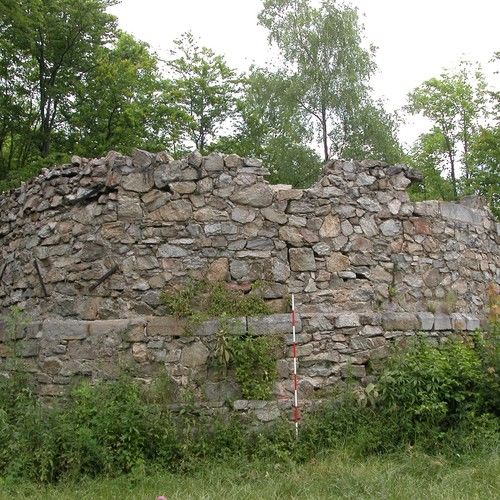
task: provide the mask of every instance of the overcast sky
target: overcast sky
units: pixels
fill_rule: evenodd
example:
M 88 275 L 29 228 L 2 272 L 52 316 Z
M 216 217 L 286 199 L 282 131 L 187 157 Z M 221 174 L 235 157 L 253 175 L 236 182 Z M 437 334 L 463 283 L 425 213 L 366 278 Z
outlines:
M 378 72 L 372 82 L 376 95 L 385 98 L 388 111 L 396 110 L 405 104 L 407 93 L 428 78 L 439 75 L 443 68 L 452 68 L 463 58 L 481 62 L 494 86 L 499 88 L 499 77 L 492 75 L 493 67 L 489 62 L 494 52 L 500 50 L 500 0 L 351 0 L 351 4 L 357 6 L 364 22 L 366 39 L 378 47 L 376 58 Z M 264 29 L 257 25 L 257 16 L 262 4 L 262 0 L 123 0 L 110 11 L 118 16 L 120 27 L 147 42 L 162 57 L 167 57 L 173 41 L 183 32 L 190 30 L 201 39 L 202 44 L 225 56 L 230 65 L 244 71 L 252 62 L 262 66 L 271 58 Z M 401 139 L 408 143 L 424 130 L 426 124 L 421 120 L 412 120 L 401 129 Z

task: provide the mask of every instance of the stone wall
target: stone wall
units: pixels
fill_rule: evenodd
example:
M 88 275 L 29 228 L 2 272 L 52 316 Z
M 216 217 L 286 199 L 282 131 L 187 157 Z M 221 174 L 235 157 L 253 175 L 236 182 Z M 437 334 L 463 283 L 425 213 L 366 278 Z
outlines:
M 370 161 L 354 162 L 330 161 L 316 185 L 306 191 L 268 184 L 263 177 L 266 172 L 258 160 L 212 154 L 204 158 L 195 152 L 185 160 L 174 161 L 167 155 L 136 151 L 131 158 L 112 152 L 107 157 L 88 161 L 75 157 L 72 165 L 50 170 L 9 194 L 0 197 L 0 310 L 17 305 L 29 311 L 34 318 L 59 317 L 93 320 L 164 314 L 160 302 L 161 290 L 185 282 L 190 275 L 244 284 L 260 279 L 265 299 L 278 301 L 293 291 L 302 313 L 375 310 L 459 312 L 481 314 L 486 302 L 485 286 L 499 279 L 499 229 L 486 207 L 474 208 L 463 204 L 433 201 L 410 203 L 405 189 L 416 174 L 407 168 Z
M 181 322 L 165 315 L 160 293 L 186 283 L 190 277 L 222 280 L 243 291 L 258 279 L 260 292 L 274 310 L 282 310 L 284 300 L 293 292 L 302 321 L 299 337 L 299 372 L 303 397 L 334 384 L 349 373 L 366 383 L 371 379 L 366 369 L 369 360 L 386 356 L 391 342 L 423 331 L 436 338 L 457 331 L 473 331 L 484 318 L 488 285 L 499 282 L 499 228 L 488 209 L 474 199 L 458 203 L 431 201 L 411 203 L 405 189 L 419 174 L 403 166 L 390 166 L 376 161 L 333 161 L 327 164 L 319 181 L 309 190 L 269 185 L 264 179 L 266 172 L 259 161 L 214 153 L 204 158 L 196 152 L 183 160 L 174 160 L 165 153 L 152 154 L 137 149 L 130 158 L 111 151 L 105 158 L 89 160 L 73 157 L 71 165 L 46 171 L 22 187 L 0 197 L 0 312 L 5 314 L 12 305 L 21 307 L 32 317 L 32 325 L 21 332 L 14 344 L 0 334 L 0 362 L 17 352 L 37 378 L 40 395 L 58 395 L 79 377 L 112 378 L 125 367 L 146 380 L 164 368 L 180 387 L 192 387 L 200 400 L 219 401 L 238 398 L 238 390 L 230 380 L 222 380 L 210 369 L 210 354 L 217 322 L 204 323 L 194 335 L 186 336 Z M 277 331 L 289 342 L 289 316 L 276 315 L 269 317 L 240 319 L 243 325 L 259 335 Z M 290 357 L 286 348 L 279 362 L 275 398 L 286 406 L 290 396 Z M 235 402 L 240 411 L 277 410 Z
M 268 402 L 243 400 L 231 369 L 227 372 L 217 365 L 215 357 L 216 333 L 220 328 L 218 320 L 206 321 L 187 331 L 185 322 L 170 316 L 144 316 L 127 319 L 86 321 L 50 319 L 32 322 L 14 333 L 0 326 L 0 369 L 9 367 L 9 359 L 14 356 L 33 377 L 38 394 L 44 398 L 62 396 L 81 379 L 98 380 L 115 379 L 125 373 L 144 383 L 149 383 L 165 372 L 171 382 L 170 390 L 173 402 L 188 391 L 202 411 L 227 411 L 229 401 L 233 410 L 264 422 L 273 420 L 284 413 L 289 415 L 293 393 L 290 322 L 290 314 L 276 314 L 267 316 L 233 318 L 229 326 L 240 332 L 247 331 L 254 335 L 276 335 L 284 338 L 278 356 L 274 398 Z M 348 377 L 357 379 L 363 386 L 374 380 L 370 370 L 375 362 L 387 356 L 395 342 L 402 343 L 419 332 L 436 341 L 453 333 L 468 334 L 480 326 L 479 318 L 464 314 L 401 313 L 346 312 L 298 316 L 296 324 L 300 406 L 308 406 L 327 390 Z

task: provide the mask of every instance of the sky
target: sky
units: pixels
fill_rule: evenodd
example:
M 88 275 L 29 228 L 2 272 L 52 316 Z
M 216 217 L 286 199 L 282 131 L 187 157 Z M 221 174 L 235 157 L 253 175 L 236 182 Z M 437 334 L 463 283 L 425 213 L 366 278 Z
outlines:
M 456 67 L 461 58 L 480 62 L 494 88 L 500 88 L 500 76 L 493 74 L 493 65 L 489 62 L 494 52 L 500 50 L 500 0 L 350 0 L 350 4 L 358 8 L 365 27 L 366 41 L 377 46 L 376 59 L 378 70 L 372 81 L 375 96 L 384 99 L 387 111 L 395 111 L 405 105 L 407 94 L 426 79 L 440 74 L 444 69 Z M 257 14 L 261 10 L 262 0 L 122 0 L 120 4 L 109 10 L 118 17 L 120 28 L 147 42 L 160 57 L 167 58 L 174 39 L 189 30 L 201 39 L 202 44 L 225 56 L 230 66 L 242 71 L 246 70 L 251 64 L 264 65 L 270 61 L 272 53 L 267 42 L 267 32 L 257 24 Z M 424 119 L 408 118 L 400 131 L 400 139 L 407 144 L 413 142 L 429 125 Z

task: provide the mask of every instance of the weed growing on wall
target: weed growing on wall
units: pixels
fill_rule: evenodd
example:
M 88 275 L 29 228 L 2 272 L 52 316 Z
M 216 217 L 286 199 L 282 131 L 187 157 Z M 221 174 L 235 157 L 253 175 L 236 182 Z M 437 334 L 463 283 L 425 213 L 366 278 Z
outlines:
M 211 282 L 199 280 L 191 280 L 186 286 L 177 290 L 164 293 L 162 298 L 168 312 L 178 317 L 190 319 L 197 322 L 212 318 L 217 318 L 224 315 L 228 317 L 251 316 L 262 314 L 269 314 L 270 310 L 264 299 L 257 292 L 256 286 L 247 294 L 237 290 L 231 290 L 222 282 Z
M 236 336 L 234 335 L 229 338 L 229 348 L 231 350 L 236 379 L 241 389 L 243 397 L 247 399 L 270 399 L 272 395 L 274 383 L 277 373 L 276 363 L 277 361 L 277 351 L 280 346 L 280 339 L 275 336 L 255 336 L 248 333 L 242 336 Z
M 220 320 L 220 326 L 215 335 L 215 345 L 213 353 L 213 357 L 217 365 L 222 368 L 225 376 L 228 369 L 232 369 L 243 396 L 247 399 L 261 399 L 266 400 L 271 398 L 277 373 L 276 363 L 279 356 L 279 351 L 282 346 L 282 339 L 275 335 L 255 335 L 242 329 L 241 324 L 230 321 L 224 314 Z

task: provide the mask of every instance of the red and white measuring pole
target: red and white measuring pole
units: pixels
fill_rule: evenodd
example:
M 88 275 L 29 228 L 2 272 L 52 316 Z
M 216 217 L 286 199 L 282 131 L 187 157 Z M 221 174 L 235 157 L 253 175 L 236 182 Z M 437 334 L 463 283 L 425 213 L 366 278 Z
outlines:
M 297 354 L 296 331 L 296 317 L 295 308 L 294 293 L 291 297 L 292 301 L 291 321 L 292 323 L 292 346 L 293 368 L 293 386 L 294 394 L 293 409 L 292 418 L 295 424 L 295 434 L 298 439 L 298 425 L 300 418 L 300 413 L 298 403 L 298 389 L 297 366 Z

